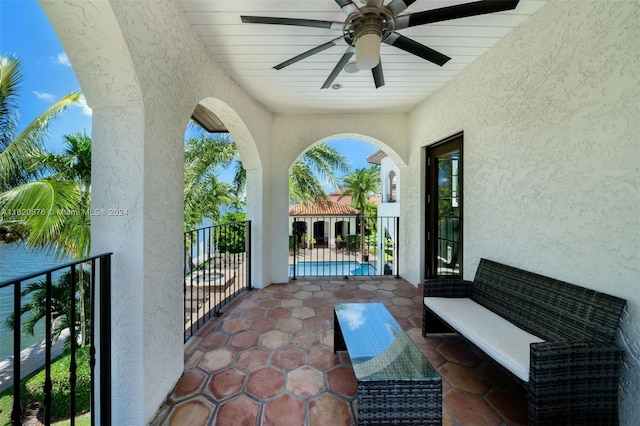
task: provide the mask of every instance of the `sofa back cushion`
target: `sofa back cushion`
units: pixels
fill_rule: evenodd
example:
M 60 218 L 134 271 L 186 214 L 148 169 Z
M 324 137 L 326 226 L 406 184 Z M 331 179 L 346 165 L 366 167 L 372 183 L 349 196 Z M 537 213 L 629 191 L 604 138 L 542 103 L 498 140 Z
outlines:
M 521 328 L 547 341 L 579 340 L 613 343 L 620 317 L 626 301 L 620 298 L 564 282 L 485 259 L 481 259 L 473 284 L 472 299 Z

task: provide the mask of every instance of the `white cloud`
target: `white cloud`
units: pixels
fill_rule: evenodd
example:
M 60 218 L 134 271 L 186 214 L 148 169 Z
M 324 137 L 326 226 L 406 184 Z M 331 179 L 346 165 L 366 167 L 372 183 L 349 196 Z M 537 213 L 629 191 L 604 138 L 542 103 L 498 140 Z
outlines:
M 71 67 L 67 54 L 64 52 L 62 52 L 57 55 L 55 62 L 56 63 L 64 66 Z
M 85 95 L 81 95 L 78 102 L 77 106 L 81 108 L 83 114 L 88 116 L 92 116 L 92 110 L 88 105 L 84 96 Z
M 36 91 L 34 90 L 32 93 L 39 99 L 40 99 L 52 102 L 55 100 L 55 96 L 54 95 L 49 93 Z

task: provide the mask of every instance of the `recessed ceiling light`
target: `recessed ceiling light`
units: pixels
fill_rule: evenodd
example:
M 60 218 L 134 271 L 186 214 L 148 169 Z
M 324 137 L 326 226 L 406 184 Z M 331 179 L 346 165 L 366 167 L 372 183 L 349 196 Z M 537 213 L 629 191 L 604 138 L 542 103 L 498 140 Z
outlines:
M 335 83 L 331 85 L 331 88 L 334 90 L 338 90 L 342 88 L 342 85 L 339 83 Z

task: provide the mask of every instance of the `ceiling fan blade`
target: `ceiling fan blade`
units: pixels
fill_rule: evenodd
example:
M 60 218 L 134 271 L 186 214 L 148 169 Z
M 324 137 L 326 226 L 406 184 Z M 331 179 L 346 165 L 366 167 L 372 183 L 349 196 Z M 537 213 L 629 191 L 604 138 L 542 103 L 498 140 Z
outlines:
M 327 79 L 323 84 L 322 89 L 329 88 L 333 82 L 337 77 L 354 54 L 356 50 L 350 45 L 336 65 Z
M 273 67 L 277 70 L 279 70 L 297 62 L 303 59 L 330 48 L 335 46 L 342 45 L 346 44 L 343 37 L 339 37 L 335 39 L 323 44 L 313 48 L 294 57 Z
M 442 66 L 451 59 L 451 58 L 439 52 L 413 40 L 398 33 L 394 32 L 387 37 L 383 42 L 420 57 L 438 65 Z
M 396 24 L 395 28 L 398 29 L 461 18 L 487 14 L 515 9 L 520 0 L 485 0 L 483 1 L 478 1 L 420 12 L 398 17 L 395 22 Z
M 336 2 L 347 16 L 352 14 L 353 13 L 358 12 L 358 7 L 354 4 L 353 4 L 352 0 L 335 0 Z
M 416 1 L 417 0 L 393 0 L 385 7 L 391 11 L 393 16 L 395 17 L 404 11 L 408 7 Z
M 328 21 L 306 19 L 288 18 L 253 16 L 246 16 L 242 15 L 241 19 L 243 23 L 271 24 L 280 25 L 285 25 L 309 27 L 338 30 L 342 30 L 345 24 L 343 23 Z
M 372 73 L 374 80 L 376 88 L 376 89 L 385 85 L 383 72 L 382 61 L 380 61 L 377 66 L 372 69 Z

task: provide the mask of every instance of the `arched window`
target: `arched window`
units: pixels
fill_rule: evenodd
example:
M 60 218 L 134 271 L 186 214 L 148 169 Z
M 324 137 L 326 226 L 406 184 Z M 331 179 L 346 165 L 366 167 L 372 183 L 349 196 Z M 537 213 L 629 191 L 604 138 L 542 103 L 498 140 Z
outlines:
M 394 171 L 390 171 L 388 175 L 388 185 L 386 193 L 386 202 L 392 203 L 397 201 L 396 196 L 396 174 Z

